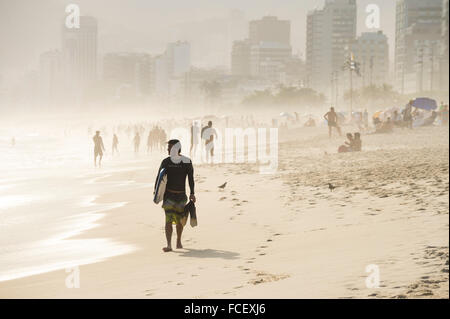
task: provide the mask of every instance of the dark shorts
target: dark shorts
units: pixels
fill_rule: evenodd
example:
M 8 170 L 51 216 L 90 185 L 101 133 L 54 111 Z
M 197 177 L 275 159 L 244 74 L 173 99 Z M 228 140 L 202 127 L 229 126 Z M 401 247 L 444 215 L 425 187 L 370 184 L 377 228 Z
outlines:
M 102 156 L 103 154 L 103 153 L 102 149 L 98 148 L 95 148 L 94 151 L 94 155 L 97 156 Z
M 335 122 L 328 122 L 328 126 L 331 127 L 338 127 L 337 123 Z
M 162 206 L 165 212 L 166 218 L 166 223 L 170 223 L 175 224 L 181 223 L 181 221 L 185 215 L 184 208 L 186 204 L 188 199 L 186 193 L 173 193 L 166 191 L 164 195 L 163 202 Z

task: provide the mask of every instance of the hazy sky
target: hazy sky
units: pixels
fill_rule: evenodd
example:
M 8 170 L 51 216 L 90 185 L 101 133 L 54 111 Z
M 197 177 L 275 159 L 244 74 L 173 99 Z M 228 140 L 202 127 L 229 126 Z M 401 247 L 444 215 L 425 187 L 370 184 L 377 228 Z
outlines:
M 147 51 L 151 53 L 163 53 L 166 41 L 176 41 L 179 34 L 189 33 L 184 29 L 188 26 L 197 24 L 198 34 L 191 35 L 199 44 L 214 40 L 219 44 L 224 41 L 219 37 L 205 39 L 208 35 L 209 26 L 228 17 L 231 9 L 238 9 L 244 13 L 247 20 L 257 19 L 265 15 L 275 15 L 282 19 L 291 20 L 291 41 L 294 51 L 303 53 L 305 48 L 306 15 L 309 10 L 322 7 L 324 0 L 70 0 L 0 0 L 0 74 L 11 74 L 37 68 L 38 58 L 42 52 L 60 47 L 61 24 L 65 16 L 65 6 L 70 3 L 79 4 L 82 15 L 92 15 L 99 20 L 99 53 L 114 51 Z M 389 37 L 392 58 L 395 30 L 395 0 L 358 0 L 358 33 L 366 31 L 364 26 L 366 5 L 371 3 L 378 4 L 381 9 L 381 28 Z M 224 59 L 220 54 L 228 56 L 229 51 L 206 57 L 207 62 L 211 64 L 220 64 Z

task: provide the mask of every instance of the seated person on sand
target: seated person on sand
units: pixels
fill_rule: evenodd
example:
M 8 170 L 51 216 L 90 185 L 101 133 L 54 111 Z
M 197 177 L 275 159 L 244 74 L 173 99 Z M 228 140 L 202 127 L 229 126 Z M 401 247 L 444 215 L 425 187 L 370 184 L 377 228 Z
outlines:
M 363 151 L 362 150 L 362 141 L 360 137 L 360 133 L 358 132 L 356 133 L 354 133 L 354 138 L 352 147 L 352 151 L 357 152 Z
M 348 141 L 345 142 L 345 145 L 341 145 L 338 149 L 338 153 L 342 153 L 351 152 L 353 151 L 354 141 L 353 135 L 350 133 L 348 133 L 346 134 Z
M 373 120 L 373 124 L 376 128 L 377 127 L 382 123 L 380 119 L 378 118 L 380 117 L 374 117 Z
M 393 131 L 393 122 L 392 122 L 390 117 L 389 116 L 385 122 L 384 122 L 378 127 L 377 128 L 375 133 L 392 133 Z

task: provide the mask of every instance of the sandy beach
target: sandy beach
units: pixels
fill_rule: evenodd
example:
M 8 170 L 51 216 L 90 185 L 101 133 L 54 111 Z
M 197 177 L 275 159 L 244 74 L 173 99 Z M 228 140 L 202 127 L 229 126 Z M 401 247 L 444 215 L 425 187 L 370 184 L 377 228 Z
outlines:
M 128 186 L 102 193 L 93 201 L 98 205 L 117 205 L 103 211 L 92 227 L 66 238 L 62 251 L 105 240 L 125 249 L 113 257 L 104 253 L 102 245 L 90 247 L 95 258 L 79 263 L 80 288 L 67 288 L 67 265 L 56 270 L 0 282 L 0 298 L 449 298 L 449 171 L 449 138 L 447 128 L 433 127 L 410 130 L 396 130 L 394 134 L 363 135 L 363 153 L 337 154 L 336 149 L 344 141 L 343 136 L 329 139 L 325 127 L 293 129 L 280 137 L 278 169 L 274 174 L 261 174 L 255 164 L 194 165 L 196 183 L 198 227 L 185 226 L 182 248 L 166 254 L 160 249 L 165 245 L 163 209 L 152 202 L 153 184 L 159 159 L 144 161 L 122 170 L 92 171 L 89 179 L 94 178 L 92 192 L 106 183 Z M 368 287 L 366 282 L 374 266 L 379 272 L 379 285 Z M 217 187 L 225 182 L 227 186 L 223 191 Z M 330 192 L 328 182 L 337 188 Z

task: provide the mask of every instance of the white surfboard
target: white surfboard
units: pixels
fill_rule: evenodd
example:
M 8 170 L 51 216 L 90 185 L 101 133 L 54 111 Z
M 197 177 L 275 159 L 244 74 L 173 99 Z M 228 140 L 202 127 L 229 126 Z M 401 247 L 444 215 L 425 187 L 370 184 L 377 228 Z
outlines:
M 163 199 L 166 188 L 167 180 L 166 168 L 162 168 L 158 176 L 154 194 L 154 198 L 153 200 L 155 204 L 159 204 Z

